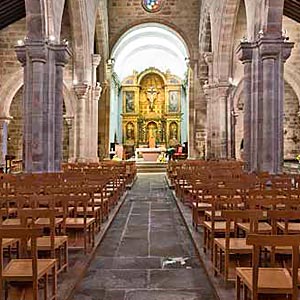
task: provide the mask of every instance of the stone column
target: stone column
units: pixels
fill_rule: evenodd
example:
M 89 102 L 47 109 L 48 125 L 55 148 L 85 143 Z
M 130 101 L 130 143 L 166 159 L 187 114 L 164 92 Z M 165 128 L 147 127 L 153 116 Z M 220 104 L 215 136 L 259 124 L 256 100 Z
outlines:
M 61 143 L 61 134 L 62 126 L 56 123 L 60 117 L 60 124 L 62 121 L 62 68 L 69 54 L 66 44 L 59 44 L 45 40 L 33 41 L 25 40 L 24 45 L 16 47 L 17 57 L 24 67 L 24 86 L 23 107 L 24 115 L 23 170 L 26 172 L 32 172 L 36 173 L 61 171 L 61 146 L 57 145 Z
M 94 161 L 98 161 L 98 106 L 102 88 L 101 88 L 99 82 L 98 84 L 96 76 L 97 72 L 97 68 L 99 65 L 101 61 L 101 56 L 98 54 L 93 54 L 92 57 L 92 87 L 91 108 L 91 112 L 90 125 L 91 129 L 90 146 L 90 150 L 89 154 L 91 159 Z
M 229 136 L 229 132 L 230 112 L 229 108 L 228 99 L 229 85 L 225 83 L 223 84 L 210 84 L 206 83 L 203 88 L 207 101 L 207 145 L 206 158 L 228 158 L 229 154 L 229 148 L 228 144 L 230 143 Z
M 5 166 L 5 157 L 7 154 L 7 150 L 8 142 L 7 137 L 8 139 L 8 125 L 10 121 L 13 118 L 9 117 L 0 117 L 0 166 Z
M 51 48 L 52 51 L 54 51 L 55 59 L 56 72 L 55 87 L 55 103 L 53 111 L 53 115 L 50 119 L 50 126 L 53 126 L 54 136 L 54 153 L 55 167 L 54 165 L 55 170 L 60 170 L 60 167 L 62 159 L 63 131 L 63 69 L 67 61 L 69 55 L 65 50 L 65 48 L 60 45 L 53 45 Z M 54 125 L 52 121 L 54 117 Z
M 268 171 L 272 173 L 281 173 L 283 165 L 283 123 L 284 91 L 283 68 L 284 63 L 290 55 L 293 44 L 284 42 L 283 40 L 270 40 L 262 37 L 258 43 L 258 47 L 262 62 L 262 68 L 263 72 L 262 77 L 262 129 L 259 142 L 262 148 L 259 152 L 260 156 L 260 171 Z
M 203 87 L 205 97 L 206 101 L 207 111 L 206 133 L 206 144 L 205 149 L 206 147 L 205 154 L 205 158 L 208 159 L 212 158 L 215 156 L 213 154 L 214 152 L 212 148 L 212 137 L 213 139 L 212 132 L 212 120 L 213 114 L 212 105 L 211 88 L 207 81 Z
M 68 158 L 68 162 L 73 162 L 75 161 L 74 154 L 74 117 L 69 116 L 65 116 L 64 118 L 66 122 L 68 130 L 68 136 L 69 146 L 68 144 L 69 149 Z
M 246 167 L 247 170 L 252 172 L 256 171 L 260 172 L 265 171 L 276 174 L 282 172 L 283 162 L 283 110 L 284 92 L 283 69 L 284 63 L 290 55 L 293 43 L 286 42 L 283 37 L 274 39 L 266 36 L 262 32 L 255 43 L 242 42 L 238 49 L 238 54 L 240 59 L 244 64 L 245 79 L 244 90 L 245 94 L 244 137 L 244 148 Z
M 243 154 L 245 165 L 245 170 L 249 172 L 257 169 L 257 159 L 253 159 L 257 156 L 257 148 L 252 145 L 254 141 L 254 131 L 257 135 L 257 121 L 254 121 L 256 112 L 252 111 L 253 106 L 252 105 L 252 65 L 253 49 L 254 45 L 246 42 L 242 42 L 237 50 L 238 57 L 242 62 L 244 66 L 244 95 L 245 99 L 244 108 L 244 135 L 243 150 Z
M 189 74 L 188 79 L 189 77 L 189 86 L 188 117 L 189 122 L 188 135 L 188 152 L 189 158 L 195 158 L 196 156 L 195 142 L 196 114 L 195 106 L 196 98 L 196 84 L 197 78 L 196 73 L 197 75 L 196 69 L 197 65 L 196 61 L 189 61 L 189 65 L 188 69 Z
M 218 158 L 229 158 L 229 143 L 230 145 L 229 134 L 230 129 L 229 126 L 230 115 L 229 94 L 229 90 L 230 86 L 226 83 L 219 85 L 217 89 L 217 98 L 216 109 L 215 113 L 216 113 L 214 120 L 219 123 L 217 128 L 218 134 L 218 138 L 216 142 L 217 143 L 216 148 L 217 148 Z
M 99 113 L 98 111 L 99 107 L 99 102 L 102 90 L 102 89 L 99 83 L 97 83 L 92 89 L 92 96 L 93 94 L 92 102 L 93 111 L 92 109 L 93 116 L 92 121 L 93 121 L 92 126 L 92 135 L 91 156 L 95 161 L 99 161 L 98 154 L 98 129 L 99 123 L 98 119 Z
M 88 102 L 88 98 L 90 89 L 90 85 L 86 83 L 80 83 L 73 86 L 78 99 L 77 104 L 76 121 L 75 119 L 76 125 L 76 135 L 75 133 L 76 139 L 75 156 L 77 161 L 82 162 L 86 162 L 88 157 L 87 152 L 88 147 L 87 142 L 86 133 L 87 135 L 86 120 L 86 107 Z
M 207 159 L 214 158 L 215 156 L 215 151 L 213 148 L 215 143 L 213 141 L 214 137 L 212 124 L 214 116 L 213 113 L 214 112 L 213 107 L 213 94 L 212 96 L 213 90 L 213 54 L 210 52 L 205 52 L 204 54 L 203 52 L 203 57 L 204 61 L 207 66 L 208 72 L 206 80 L 204 85 L 203 86 L 204 95 L 206 104 L 206 112 L 207 116 L 206 123 L 206 133 L 205 158 Z

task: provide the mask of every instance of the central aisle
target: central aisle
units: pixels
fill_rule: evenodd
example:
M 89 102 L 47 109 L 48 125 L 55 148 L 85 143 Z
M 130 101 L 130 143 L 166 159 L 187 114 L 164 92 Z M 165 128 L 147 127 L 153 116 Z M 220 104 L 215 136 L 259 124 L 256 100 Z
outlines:
M 99 247 L 88 271 L 72 299 L 76 300 L 196 300 L 217 299 L 204 271 L 201 267 L 196 256 L 193 245 L 165 181 L 164 174 L 139 174 L 136 182 L 131 190 L 127 194 L 125 202 L 104 239 Z

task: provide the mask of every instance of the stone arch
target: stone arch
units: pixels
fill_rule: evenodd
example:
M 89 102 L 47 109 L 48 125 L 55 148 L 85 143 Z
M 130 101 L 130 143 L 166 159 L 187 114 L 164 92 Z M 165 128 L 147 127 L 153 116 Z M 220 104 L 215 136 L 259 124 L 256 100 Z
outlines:
M 213 39 L 212 38 L 211 16 L 210 12 L 209 7 L 203 7 L 201 14 L 204 17 L 200 19 L 199 40 L 199 52 L 201 53 L 208 52 L 212 52 L 213 47 L 212 44 Z
M 177 33 L 184 43 L 189 54 L 189 57 L 197 59 L 197 54 L 194 50 L 191 42 L 189 39 L 182 30 L 171 22 L 154 17 L 150 18 L 145 18 L 141 21 L 136 21 L 129 24 L 118 33 L 114 39 L 110 41 L 110 55 L 113 51 L 113 50 L 121 39 L 123 35 L 131 29 L 139 25 L 142 25 L 148 23 L 155 23 L 167 26 Z
M 187 68 L 187 60 L 190 55 L 188 47 L 182 37 L 175 31 L 171 28 L 160 23 L 143 23 L 130 29 L 125 33 L 121 37 L 115 45 L 111 52 L 111 57 L 114 62 L 114 71 L 118 76 L 121 81 L 130 74 L 134 70 L 141 72 L 149 67 L 153 67 L 165 72 L 171 71 L 170 72 L 182 78 L 185 76 Z
M 19 93 L 21 89 L 23 89 L 23 71 L 18 71 L 8 78 L 4 87 L 0 92 L 0 112 L 1 110 L 0 118 L 11 119 L 10 113 L 13 102 L 16 96 L 20 97 Z M 75 114 L 75 107 L 76 100 L 74 94 L 67 86 L 64 82 L 63 89 L 63 96 L 65 108 L 66 110 L 64 118 L 64 124 L 68 120 L 74 120 Z M 69 138 L 71 136 L 74 134 L 72 129 L 68 129 L 68 157 L 72 157 L 73 145 L 72 146 L 73 137 Z M 22 140 L 20 143 L 20 136 L 18 136 L 19 146 L 15 150 L 14 155 L 17 155 L 21 159 L 20 153 L 22 153 Z M 11 143 L 7 143 L 10 148 L 11 145 Z M 18 132 L 21 132 L 19 127 Z M 12 124 L 7 125 L 10 127 Z M 65 141 L 64 139 L 64 144 L 66 144 Z M 18 126 L 20 127 L 20 122 Z M 15 125 L 12 126 L 15 127 Z
M 235 28 L 237 21 L 239 10 L 241 0 L 226 0 L 222 12 L 222 19 L 220 24 L 219 43 L 216 47 L 217 51 L 217 63 L 218 67 L 217 69 L 218 77 L 221 82 L 227 82 L 229 77 L 231 77 L 232 69 L 233 47 L 234 49 Z
M 270 36 L 276 38 L 281 37 L 282 23 L 283 12 L 284 6 L 284 1 L 282 0 L 263 1 L 259 0 L 244 0 L 246 6 L 248 29 L 248 39 L 252 41 L 256 39 L 258 33 L 262 30 Z
M 237 85 L 232 91 L 231 95 L 233 107 L 232 115 L 233 113 L 234 115 L 234 128 L 231 129 L 234 130 L 234 140 L 233 145 L 235 148 L 234 152 L 237 159 L 242 159 L 243 149 L 240 148 L 242 147 L 244 132 L 243 134 L 244 128 L 244 110 L 243 112 L 244 106 L 244 99 L 243 95 L 244 91 L 244 79 L 242 78 Z
M 87 17 L 88 13 L 87 10 L 86 1 L 74 0 L 68 1 L 69 8 L 70 20 L 73 36 L 73 49 L 74 71 L 74 82 L 91 82 L 91 71 L 92 65 L 91 60 L 91 56 L 93 48 L 90 41 L 90 34 L 89 30 Z
M 204 83 L 207 79 L 208 81 L 212 80 L 212 69 L 213 68 L 209 69 L 209 64 L 210 64 L 208 60 L 212 60 L 212 48 L 213 50 L 212 41 L 212 35 L 211 18 L 209 10 L 207 10 L 203 12 L 204 17 L 202 22 L 201 20 L 200 24 L 199 46 L 199 52 L 201 56 L 199 58 L 199 68 L 200 76 L 202 79 L 202 83 Z M 211 76 L 208 75 L 210 74 Z
M 4 118 L 9 117 L 9 112 L 12 100 L 19 90 L 23 85 L 23 70 L 21 70 L 9 76 L 5 82 L 5 85 L 1 88 L 0 93 L 0 110 L 1 112 L 0 117 Z M 65 103 L 67 115 L 71 117 L 75 115 L 75 106 L 74 108 L 75 101 L 75 97 L 64 82 L 63 91 L 64 103 Z
M 243 85 L 244 78 L 242 78 L 238 83 L 232 93 L 231 92 L 233 107 L 234 111 L 237 111 L 243 109 L 243 106 L 245 104 L 240 102 L 242 94 L 243 94 L 244 90 L 244 83 Z
M 288 84 L 292 87 L 294 91 L 297 96 L 299 104 L 299 109 L 300 107 L 300 74 L 297 69 L 289 65 L 289 67 L 284 69 L 284 78 Z
M 95 51 L 93 52 L 100 54 L 101 56 L 101 61 L 99 67 L 99 78 L 102 83 L 106 78 L 105 65 L 109 57 L 109 49 L 108 26 L 108 19 L 107 10 L 105 7 L 105 2 L 107 1 L 104 1 L 99 4 L 97 11 L 95 26 Z
M 58 1 L 40 0 L 25 0 L 26 15 L 27 37 L 31 40 L 43 40 L 45 37 L 48 38 L 52 36 L 59 41 L 60 35 L 60 31 L 62 20 L 63 11 L 65 0 Z
M 284 159 L 295 159 L 296 154 L 298 154 L 300 150 L 300 122 L 299 118 L 300 98 L 300 76 L 297 72 L 292 70 L 287 70 L 289 71 L 285 71 L 285 87 L 288 87 L 289 89 L 285 91 L 285 99 L 284 103 L 285 107 L 284 111 L 285 115 L 285 119 L 284 123 L 286 128 L 284 134 Z M 239 150 L 241 142 L 243 136 L 242 131 L 244 130 L 243 126 L 243 113 L 244 115 L 243 106 L 244 105 L 243 98 L 243 83 L 244 79 L 241 79 L 237 86 L 232 93 L 232 99 L 234 110 L 236 114 L 235 142 L 235 146 L 236 158 L 241 158 L 240 155 Z M 291 128 L 289 127 L 294 126 L 290 133 L 287 128 Z M 294 100 L 290 98 L 296 98 L 297 102 L 297 107 Z M 291 100 L 293 103 L 291 108 Z M 289 126 L 289 122 L 291 123 Z

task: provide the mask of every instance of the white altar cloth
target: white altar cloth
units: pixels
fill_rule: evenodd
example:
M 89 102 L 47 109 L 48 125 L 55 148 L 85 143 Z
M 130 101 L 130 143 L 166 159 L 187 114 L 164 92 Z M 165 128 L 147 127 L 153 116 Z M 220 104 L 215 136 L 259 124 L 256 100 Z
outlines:
M 158 148 L 136 148 L 135 151 L 135 157 L 138 158 L 138 154 L 141 153 L 145 161 L 156 161 L 158 157 L 161 153 L 166 151 L 166 148 L 162 147 Z

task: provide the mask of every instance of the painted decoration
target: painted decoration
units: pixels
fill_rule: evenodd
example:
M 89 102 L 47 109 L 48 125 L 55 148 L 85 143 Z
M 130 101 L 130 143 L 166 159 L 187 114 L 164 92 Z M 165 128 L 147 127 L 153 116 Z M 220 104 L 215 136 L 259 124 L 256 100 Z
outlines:
M 174 113 L 179 111 L 179 99 L 180 101 L 179 92 L 177 91 L 170 91 L 169 94 L 168 111 L 172 113 L 173 111 Z
M 133 113 L 135 110 L 134 96 L 134 92 L 132 91 L 125 91 L 125 112 L 128 113 Z
M 164 0 L 142 0 L 142 5 L 144 9 L 148 12 L 153 13 L 160 11 L 162 7 L 163 1 Z

